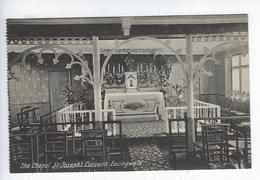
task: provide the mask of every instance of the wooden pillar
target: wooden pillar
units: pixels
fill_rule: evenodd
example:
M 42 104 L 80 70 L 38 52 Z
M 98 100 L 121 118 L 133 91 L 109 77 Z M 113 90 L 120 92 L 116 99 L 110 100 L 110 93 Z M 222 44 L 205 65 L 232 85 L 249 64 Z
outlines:
M 231 95 L 230 92 L 231 94 L 232 86 L 232 71 L 231 73 L 232 65 L 232 61 L 230 56 L 228 54 L 228 57 L 225 57 L 224 61 L 225 59 L 225 98 L 226 98 Z
M 101 128 L 100 123 L 102 120 L 102 104 L 101 87 L 102 83 L 101 82 L 100 57 L 98 37 L 93 36 L 93 46 L 94 50 L 93 57 L 93 70 L 94 88 L 94 98 L 95 116 L 95 121 L 97 122 L 96 126 L 97 128 Z
M 195 129 L 194 110 L 194 106 L 193 102 L 194 98 L 193 85 L 193 63 L 192 44 L 192 37 L 189 33 L 186 38 L 186 51 L 187 57 L 186 55 L 187 73 L 187 112 L 188 124 L 187 122 L 188 128 L 187 127 L 188 133 L 187 131 L 188 139 L 188 148 L 190 152 L 193 151 L 193 144 L 195 141 Z

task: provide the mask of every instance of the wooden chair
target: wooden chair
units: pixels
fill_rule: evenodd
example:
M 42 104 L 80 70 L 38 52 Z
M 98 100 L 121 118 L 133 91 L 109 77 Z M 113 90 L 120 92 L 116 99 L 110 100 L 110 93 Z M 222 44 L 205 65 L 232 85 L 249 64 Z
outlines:
M 113 160 L 116 161 L 122 161 L 123 159 L 123 151 L 122 132 L 122 122 L 120 121 L 103 121 L 102 124 L 104 131 L 105 129 L 107 133 L 106 136 L 106 142 L 107 154 L 107 158 L 109 162 Z
M 26 108 L 22 108 L 22 112 L 18 113 L 17 114 L 18 124 L 21 132 L 25 133 L 30 132 L 39 132 L 40 130 L 38 125 L 40 125 L 40 114 L 39 109 L 38 107 L 31 109 L 30 110 L 28 105 Z
M 184 154 L 185 160 L 187 155 L 188 149 L 188 142 L 187 137 L 188 139 L 187 132 L 187 119 L 169 119 L 169 153 L 170 159 L 176 166 L 177 158 L 177 154 Z M 185 123 L 185 131 L 184 133 L 180 133 L 179 130 L 177 133 L 173 133 L 172 130 L 172 123 L 175 122 L 182 122 L 184 121 Z
M 102 130 L 96 129 L 91 129 L 89 130 L 82 130 L 80 131 L 81 135 L 82 151 L 82 156 L 89 159 L 89 160 L 93 160 L 96 162 L 105 162 L 106 159 L 105 140 L 106 131 L 101 129 Z
M 25 106 L 21 108 L 21 112 L 25 112 L 30 110 L 31 106 Z
M 26 127 L 27 124 L 29 124 L 28 119 L 25 113 L 23 112 L 19 112 L 21 113 L 17 113 L 17 118 L 19 129 L 21 132 L 26 132 L 30 131 L 27 129 L 29 128 L 28 126 Z
M 195 152 L 201 156 L 204 161 L 205 165 L 208 166 L 210 162 L 211 163 L 219 163 L 223 164 L 223 162 L 229 162 L 229 151 L 228 136 L 227 131 L 228 125 L 226 124 L 202 124 L 202 141 L 198 141 L 194 144 Z
M 29 109 L 28 113 L 29 115 L 29 119 L 31 123 L 39 123 L 40 121 L 40 112 L 39 107 L 34 107 L 36 108 Z
M 20 111 L 21 112 L 19 112 L 15 115 L 17 115 L 17 124 L 15 125 L 18 125 L 18 128 L 13 128 L 16 130 L 14 131 L 19 131 L 26 132 L 24 125 L 25 124 L 27 123 L 24 121 L 28 121 L 29 117 L 29 108 L 30 110 L 31 106 L 24 106 L 26 107 L 22 107 Z M 29 128 L 28 126 L 27 128 Z
M 14 134 L 10 135 L 10 168 L 11 172 L 24 172 L 28 170 L 30 171 L 34 170 L 31 167 L 32 164 L 37 162 L 38 158 L 38 136 L 35 134 L 24 134 L 18 133 L 20 134 Z M 28 168 L 22 168 L 22 163 L 25 163 L 30 165 L 30 167 Z
M 241 166 L 241 160 L 243 160 L 243 164 L 245 168 L 251 168 L 251 143 L 250 126 L 250 122 L 243 122 L 236 124 L 234 128 L 235 128 L 236 144 L 236 153 L 239 154 L 241 153 L 243 158 L 238 160 L 239 166 L 240 168 Z
M 42 131 L 46 132 L 51 131 L 57 131 L 57 125 L 54 124 L 57 122 L 56 119 L 56 112 L 58 111 L 52 111 L 50 112 L 45 114 L 41 116 L 40 117 L 40 122 L 42 125 Z M 51 124 L 49 125 L 46 124 Z
M 40 134 L 41 138 L 40 141 L 40 145 L 41 145 L 39 149 L 40 150 L 39 161 L 44 157 L 45 163 L 53 162 L 56 161 L 56 162 L 59 161 L 68 156 L 68 147 L 67 136 L 67 132 L 63 131 L 57 131 L 55 132 L 44 132 Z
M 81 133 L 79 137 L 78 134 L 79 136 L 78 132 L 85 130 L 85 131 L 90 130 L 91 130 L 95 129 L 96 123 L 95 121 L 86 121 L 82 122 L 78 122 L 68 123 L 72 126 L 71 127 L 69 131 L 67 131 L 69 139 L 72 143 L 72 154 L 75 155 L 79 155 L 82 150 L 82 144 Z

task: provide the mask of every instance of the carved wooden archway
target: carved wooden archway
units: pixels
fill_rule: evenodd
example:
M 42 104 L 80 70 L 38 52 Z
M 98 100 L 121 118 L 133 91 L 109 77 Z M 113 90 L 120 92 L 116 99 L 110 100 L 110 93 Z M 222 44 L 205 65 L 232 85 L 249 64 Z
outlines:
M 212 61 L 216 64 L 218 64 L 218 62 L 216 58 L 215 57 L 216 53 L 221 52 L 226 52 L 226 54 L 229 58 L 230 57 L 235 54 L 231 52 L 232 49 L 239 48 L 239 52 L 234 52 L 237 53 L 241 53 L 244 57 L 248 52 L 248 44 L 246 41 L 242 41 L 238 40 L 240 41 L 235 41 L 222 43 L 215 46 L 206 52 L 199 62 L 199 66 L 202 74 L 205 74 L 209 76 L 212 75 L 212 72 L 206 70 L 205 67 L 206 62 L 211 61 Z
M 59 57 L 64 54 L 67 54 L 70 58 L 70 63 L 66 65 L 66 69 L 70 69 L 72 66 L 77 64 L 81 66 L 82 75 L 78 78 L 84 78 L 92 85 L 94 84 L 93 77 L 88 65 L 87 60 L 83 59 L 83 58 L 72 51 L 68 49 L 61 46 L 55 45 L 38 45 L 40 46 L 35 46 L 23 51 L 13 59 L 12 59 L 10 64 L 8 64 L 9 68 L 8 66 L 11 76 L 12 76 L 11 70 L 14 65 L 21 60 L 24 66 L 26 66 L 26 57 L 31 54 L 32 54 L 36 55 L 38 64 L 42 64 L 43 63 L 42 54 L 46 51 L 51 51 L 54 55 L 53 64 L 57 64 L 59 61 Z M 36 50 L 40 52 L 35 52 Z M 60 51 L 62 52 L 57 52 Z
M 180 57 L 171 46 L 163 41 L 162 40 L 147 36 L 140 36 L 138 37 L 134 37 L 127 40 L 114 47 L 111 51 L 107 56 L 103 64 L 101 71 L 101 81 L 103 84 L 104 71 L 108 62 L 113 54 L 121 47 L 133 41 L 140 40 L 150 40 L 159 44 L 160 44 L 165 47 L 173 53 L 178 61 L 180 63 L 183 70 L 186 74 L 186 70 L 187 72 L 185 65 Z

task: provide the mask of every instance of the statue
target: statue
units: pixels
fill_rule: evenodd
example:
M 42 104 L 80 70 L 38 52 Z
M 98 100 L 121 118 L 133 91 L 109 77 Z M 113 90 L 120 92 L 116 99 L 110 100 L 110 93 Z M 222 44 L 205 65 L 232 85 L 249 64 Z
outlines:
M 134 80 L 130 79 L 130 87 L 133 87 L 133 81 Z

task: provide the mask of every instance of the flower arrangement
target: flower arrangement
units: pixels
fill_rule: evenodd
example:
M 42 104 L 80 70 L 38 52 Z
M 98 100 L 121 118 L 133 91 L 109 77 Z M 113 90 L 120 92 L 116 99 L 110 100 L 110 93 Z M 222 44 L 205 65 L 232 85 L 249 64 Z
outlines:
M 249 92 L 242 91 L 236 90 L 232 91 L 230 91 L 229 90 L 228 95 L 225 99 L 225 106 L 231 110 L 236 111 L 247 113 L 249 113 L 250 109 L 250 96 Z
M 74 102 L 74 96 L 73 98 L 74 92 L 72 90 L 70 83 L 67 79 L 66 81 L 64 90 L 63 88 L 62 91 L 63 95 L 66 99 L 66 103 L 69 104 L 73 104 Z
M 73 103 L 81 104 L 86 104 L 87 107 L 85 108 L 89 109 L 93 109 L 94 105 L 93 95 L 92 96 L 93 91 L 90 86 L 88 82 L 79 82 L 75 81 L 72 86 L 68 80 L 66 80 L 65 86 L 62 90 L 63 95 L 66 99 L 66 104 L 75 104 Z

